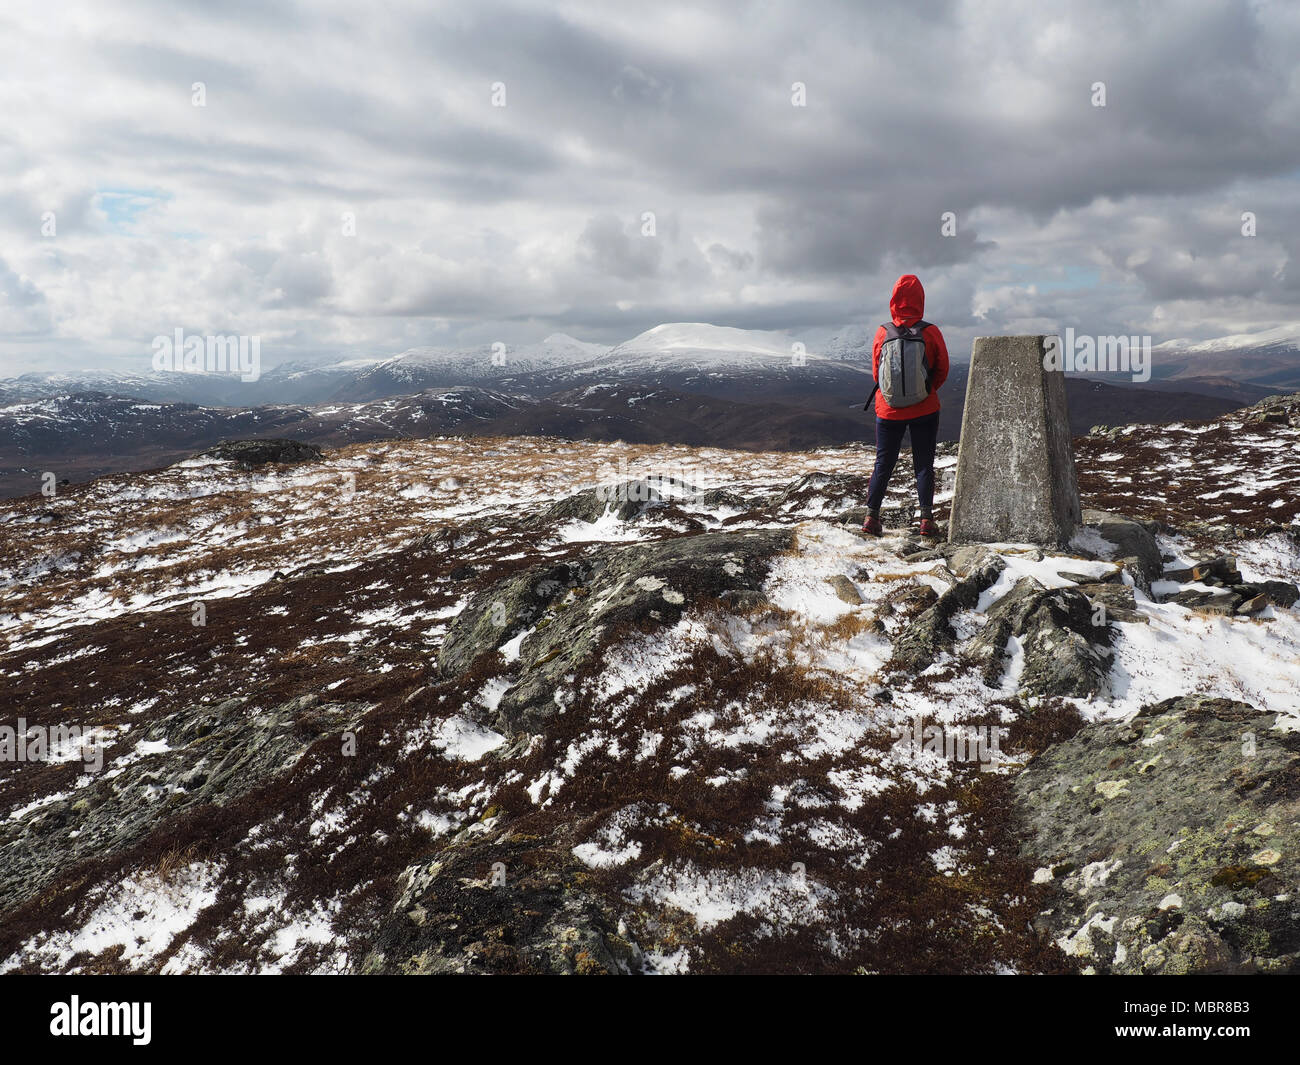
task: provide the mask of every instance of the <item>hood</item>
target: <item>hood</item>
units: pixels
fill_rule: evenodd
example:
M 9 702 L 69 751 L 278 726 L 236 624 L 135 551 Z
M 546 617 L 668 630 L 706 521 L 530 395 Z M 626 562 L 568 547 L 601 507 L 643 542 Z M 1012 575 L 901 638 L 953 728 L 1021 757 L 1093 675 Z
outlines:
M 900 277 L 893 288 L 890 300 L 890 309 L 892 321 L 897 325 L 910 325 L 924 316 L 924 291 L 921 283 L 915 275 L 908 274 Z

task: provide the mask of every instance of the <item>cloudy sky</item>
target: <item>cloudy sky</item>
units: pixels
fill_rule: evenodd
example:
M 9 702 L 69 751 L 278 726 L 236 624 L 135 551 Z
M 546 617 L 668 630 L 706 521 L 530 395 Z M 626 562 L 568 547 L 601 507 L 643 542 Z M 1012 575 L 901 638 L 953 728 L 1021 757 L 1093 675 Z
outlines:
M 882 320 L 893 278 L 915 271 L 928 287 L 927 317 L 943 325 L 957 354 L 975 334 L 1061 330 L 1198 339 L 1300 322 L 1300 5 L 1293 2 L 1083 2 L 717 3 L 425 3 L 6 0 L 0 12 L 0 374 L 84 366 L 147 370 L 154 336 L 174 331 L 260 335 L 266 365 L 290 358 L 392 353 L 414 345 L 534 341 L 554 331 L 614 343 L 665 320 L 796 331 Z M 1243 212 L 1255 215 L 1256 236 L 1243 236 Z

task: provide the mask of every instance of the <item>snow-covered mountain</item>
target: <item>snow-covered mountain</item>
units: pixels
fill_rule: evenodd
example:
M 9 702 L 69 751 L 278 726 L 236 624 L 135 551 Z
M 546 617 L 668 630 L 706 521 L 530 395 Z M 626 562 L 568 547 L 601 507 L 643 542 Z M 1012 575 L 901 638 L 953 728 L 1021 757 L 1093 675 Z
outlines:
M 565 389 L 596 379 L 622 379 L 676 386 L 682 377 L 743 375 L 753 381 L 766 378 L 774 384 L 861 371 L 875 327 L 854 326 L 803 337 L 774 331 L 748 330 L 702 323 L 666 323 L 615 346 L 583 341 L 559 332 L 531 344 L 488 343 L 471 347 L 415 347 L 390 357 L 360 357 L 279 364 L 265 370 L 256 382 L 212 375 L 72 371 L 27 374 L 0 382 L 0 403 L 15 403 L 79 391 L 101 392 L 153 402 L 190 402 L 244 406 L 265 403 L 313 404 L 330 399 L 356 402 L 464 384 L 537 393 Z
M 1258 352 L 1277 351 L 1300 351 L 1300 325 L 1293 323 L 1285 323 L 1276 327 L 1253 333 L 1234 334 L 1202 341 L 1169 340 L 1155 346 L 1154 351 L 1192 355 L 1252 351 Z
M 492 343 L 469 348 L 413 348 L 363 369 L 344 381 L 334 393 L 334 398 L 345 400 L 362 400 L 420 391 L 426 388 L 470 384 L 500 387 L 532 374 L 566 370 L 589 363 L 608 352 L 609 346 L 584 342 L 562 333 L 555 333 L 535 344 L 519 345 Z
M 1258 398 L 1259 391 L 1290 392 L 1300 388 L 1300 324 L 1287 323 L 1254 333 L 1237 334 L 1196 342 L 1172 340 L 1153 347 L 1153 383 L 1160 387 L 1180 387 L 1221 395 L 1234 394 L 1248 401 Z
M 238 378 L 197 375 L 88 369 L 78 370 L 30 372 L 0 381 L 0 404 L 18 403 L 71 394 L 79 391 L 98 392 L 152 402 L 225 402 L 225 397 L 234 392 L 239 384 Z
M 215 375 L 70 372 L 26 375 L 0 387 L 0 495 L 32 491 L 34 474 L 55 467 L 71 481 L 170 461 L 183 451 L 233 433 L 272 432 L 317 443 L 455 432 L 520 434 L 743 447 L 798 448 L 868 439 L 871 421 L 861 408 L 871 388 L 869 353 L 876 326 L 862 325 L 799 334 L 692 323 L 666 323 L 611 348 L 556 333 L 533 345 L 412 349 L 390 358 L 356 357 L 275 365 L 251 383 Z M 1212 355 L 1163 355 L 1155 360 L 1155 379 L 1144 389 L 1118 387 L 1110 379 L 1067 379 L 1073 432 L 1082 433 L 1097 423 L 1155 422 L 1211 417 L 1291 386 L 1300 389 L 1300 354 L 1235 353 L 1236 365 L 1255 367 L 1263 384 L 1249 385 L 1229 378 Z M 956 363 L 943 391 L 939 438 L 956 439 L 960 426 L 966 367 Z M 484 396 L 483 416 L 457 421 L 448 406 L 426 403 L 428 391 Z
M 870 363 L 874 338 L 879 324 L 852 323 L 843 327 L 801 330 L 798 335 L 806 342 L 808 350 L 830 359 Z
M 576 368 L 575 373 L 595 376 L 648 377 L 659 374 L 672 375 L 708 373 L 770 375 L 787 375 L 790 370 L 818 369 L 829 363 L 836 363 L 831 369 L 841 371 L 840 359 L 810 348 L 807 341 L 783 332 L 744 329 L 700 323 L 672 323 L 656 326 L 610 349 L 605 357 Z M 861 374 L 864 367 L 857 365 L 851 369 Z
M 384 361 L 383 357 L 368 357 L 362 356 L 332 360 L 294 361 L 277 364 L 262 374 L 258 381 L 248 383 L 240 397 L 240 403 L 284 403 L 307 404 L 318 403 L 330 398 L 346 383 Z
M 330 397 L 342 384 L 382 359 L 360 357 L 334 361 L 292 362 L 269 367 L 257 380 L 243 382 L 237 374 L 136 372 L 91 369 L 28 373 L 0 381 L 0 406 L 70 395 L 79 392 L 92 392 L 156 403 L 188 402 L 203 405 L 245 406 L 268 403 L 314 403 Z
M 860 391 L 869 363 L 876 323 L 782 331 L 755 330 L 701 323 L 663 323 L 611 347 L 556 332 L 533 344 L 485 344 L 469 347 L 415 347 L 392 356 L 360 356 L 283 363 L 267 368 L 256 382 L 243 382 L 233 376 L 85 370 L 30 373 L 0 381 L 0 406 L 88 390 L 153 402 L 192 402 L 206 405 L 313 404 L 331 400 L 360 402 L 436 388 L 472 385 L 536 395 L 571 389 L 596 380 L 633 382 L 744 399 L 750 395 L 827 398 Z M 1266 331 L 1195 342 L 1172 340 L 1155 346 L 1154 386 L 1186 380 L 1188 391 L 1254 401 L 1265 391 L 1300 387 L 1300 327 L 1284 325 Z

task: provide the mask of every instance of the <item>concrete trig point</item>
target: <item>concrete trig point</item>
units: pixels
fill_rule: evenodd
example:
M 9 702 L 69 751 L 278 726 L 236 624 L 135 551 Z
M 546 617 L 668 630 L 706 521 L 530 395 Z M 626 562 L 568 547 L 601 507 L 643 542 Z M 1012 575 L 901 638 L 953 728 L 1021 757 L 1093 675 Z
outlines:
M 1081 519 L 1078 485 L 1070 434 L 1063 371 L 1045 369 L 1046 336 L 977 337 L 974 341 L 960 437 L 956 481 L 949 531 L 949 542 L 1023 542 L 1064 545 L 1070 539 Z

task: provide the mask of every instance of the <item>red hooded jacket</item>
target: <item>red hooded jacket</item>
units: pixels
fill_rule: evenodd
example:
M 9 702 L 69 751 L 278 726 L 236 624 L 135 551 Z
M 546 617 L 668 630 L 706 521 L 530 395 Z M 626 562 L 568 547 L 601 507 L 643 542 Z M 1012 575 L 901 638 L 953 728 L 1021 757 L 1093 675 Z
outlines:
M 940 408 L 937 392 L 949 374 L 949 358 L 943 335 L 937 326 L 928 325 L 922 334 L 926 344 L 926 357 L 931 370 L 930 395 L 920 403 L 903 408 L 894 408 L 887 403 L 882 392 L 876 391 L 875 412 L 878 417 L 897 420 L 911 419 L 937 412 Z M 895 325 L 910 325 L 921 319 L 924 313 L 924 292 L 921 282 L 914 274 L 900 276 L 893 289 L 890 300 L 891 319 Z M 886 336 L 885 328 L 880 326 L 873 342 L 872 368 L 873 378 L 878 375 L 881 348 Z

